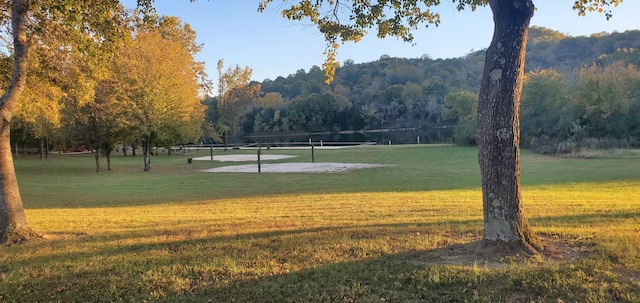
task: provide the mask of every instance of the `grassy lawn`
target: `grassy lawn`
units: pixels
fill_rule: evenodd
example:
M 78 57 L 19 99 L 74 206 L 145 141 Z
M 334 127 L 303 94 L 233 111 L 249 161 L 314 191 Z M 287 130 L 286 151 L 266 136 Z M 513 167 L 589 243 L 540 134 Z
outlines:
M 91 155 L 52 155 L 51 159 L 17 158 L 15 164 L 30 225 L 49 239 L 24 245 L 0 247 L 0 302 L 555 302 L 640 302 L 640 157 L 604 157 L 596 159 L 561 159 L 522 152 L 523 195 L 531 224 L 549 247 L 543 256 L 528 259 L 508 258 L 486 260 L 474 253 L 482 231 L 481 191 L 476 149 L 445 146 L 409 145 L 403 146 L 375 146 L 333 150 L 315 150 L 316 162 L 350 162 L 390 164 L 394 166 L 339 173 L 201 173 L 202 169 L 235 164 L 201 161 L 187 164 L 186 158 L 210 155 L 207 150 L 193 155 L 154 156 L 152 172 L 142 172 L 142 157 L 114 157 L 113 170 L 96 173 Z M 310 162 L 309 150 L 270 150 L 263 153 L 295 155 L 299 157 L 275 162 Z M 231 153 L 256 153 L 243 150 Z

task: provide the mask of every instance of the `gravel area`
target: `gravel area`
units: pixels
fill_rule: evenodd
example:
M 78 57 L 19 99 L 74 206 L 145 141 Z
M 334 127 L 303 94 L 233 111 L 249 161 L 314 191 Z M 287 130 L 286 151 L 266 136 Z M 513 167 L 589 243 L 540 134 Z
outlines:
M 392 165 L 387 165 L 360 163 L 298 163 L 287 163 L 269 164 L 261 163 L 260 170 L 265 173 L 291 173 L 295 172 L 316 173 L 341 172 L 358 169 L 378 167 L 386 167 Z M 204 172 L 227 172 L 250 173 L 258 173 L 258 164 L 247 164 L 245 165 L 233 165 L 208 169 L 200 170 Z M 243 155 L 223 155 L 213 156 L 213 161 L 226 162 L 242 162 L 257 161 L 257 154 L 245 154 Z M 296 157 L 285 155 L 261 155 L 261 161 L 276 160 L 286 159 Z M 205 161 L 211 161 L 211 156 L 196 157 L 192 160 Z
M 381 167 L 387 167 L 392 165 L 369 164 L 365 163 L 281 163 L 277 164 L 262 164 L 260 168 L 262 173 L 292 173 L 297 172 L 316 173 L 341 172 L 358 169 Z M 234 165 L 202 170 L 204 172 L 228 172 L 251 173 L 258 173 L 258 164 L 249 164 L 247 165 Z
M 246 154 L 242 155 L 223 155 L 213 156 L 213 161 L 228 162 L 240 162 L 257 161 L 257 154 Z M 282 155 L 261 155 L 261 161 L 276 160 L 286 159 L 290 158 L 294 158 L 296 156 Z M 205 156 L 201 157 L 193 158 L 193 160 L 204 161 L 212 161 L 211 156 Z

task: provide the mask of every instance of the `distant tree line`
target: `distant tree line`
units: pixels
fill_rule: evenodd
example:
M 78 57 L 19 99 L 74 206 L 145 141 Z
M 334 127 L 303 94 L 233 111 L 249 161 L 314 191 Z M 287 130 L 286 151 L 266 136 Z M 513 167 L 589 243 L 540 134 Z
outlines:
M 196 32 L 178 18 L 148 14 L 143 17 L 136 12 L 132 12 L 119 5 L 110 16 L 111 36 L 103 39 L 71 30 L 67 32 L 54 30 L 60 21 L 44 13 L 43 18 L 52 24 L 32 33 L 29 49 L 29 74 L 26 87 L 11 119 L 11 141 L 17 154 L 19 145 L 25 146 L 36 141 L 42 158 L 47 157 L 47 152 L 53 147 L 60 151 L 74 151 L 81 150 L 94 151 L 97 171 L 101 170 L 99 158 L 104 155 L 107 159 L 107 169 L 110 169 L 110 156 L 116 145 L 128 145 L 142 150 L 145 170 L 151 170 L 150 156 L 154 147 L 165 147 L 197 140 L 202 136 L 205 108 L 202 103 L 201 93 L 207 85 L 204 63 L 196 61 L 194 57 L 203 47 L 196 42 Z M 5 78 L 0 78 L 0 84 L 8 85 L 12 58 L 6 55 L 0 56 L 0 67 L 4 72 Z
M 545 154 L 570 154 L 585 149 L 598 149 L 640 147 L 640 71 L 637 66 L 618 61 L 606 66 L 595 64 L 578 69 L 575 74 L 570 77 L 571 81 L 558 71 L 550 69 L 531 71 L 526 74 L 521 103 L 521 145 Z M 452 108 L 445 112 L 445 116 L 457 118 L 458 128 L 455 134 L 457 142 L 473 144 L 475 136 L 475 112 L 476 96 L 457 93 L 447 96 L 447 105 Z
M 294 74 L 259 83 L 246 81 L 245 86 L 254 88 L 252 99 L 236 110 L 236 120 L 227 127 L 231 136 L 240 136 L 252 134 L 283 134 L 293 132 L 320 132 L 346 130 L 366 130 L 386 128 L 410 128 L 457 127 L 451 137 L 444 140 L 461 144 L 475 144 L 476 103 L 484 60 L 484 51 L 475 51 L 461 58 L 445 59 L 433 59 L 425 55 L 415 59 L 393 58 L 384 54 L 378 61 L 356 64 L 351 60 L 346 61 L 336 71 L 333 82 L 326 86 L 324 72 L 315 65 L 308 71 L 301 69 Z M 634 116 L 638 100 L 632 79 L 640 57 L 640 31 L 606 34 L 595 34 L 588 37 L 570 37 L 545 28 L 534 27 L 530 31 L 526 81 L 522 101 L 522 145 L 547 153 L 568 152 L 585 145 L 637 146 L 639 136 Z M 211 113 L 213 97 L 210 101 L 208 120 L 216 121 L 229 119 L 220 113 Z
M 348 60 L 337 70 L 332 85 L 326 85 L 324 72 L 317 66 L 312 67 L 308 72 L 302 69 L 287 77 L 279 77 L 275 80 L 266 80 L 261 83 L 245 81 L 242 85 L 231 85 L 234 89 L 209 98 L 205 102 L 208 107 L 207 118 L 218 130 L 218 134 L 232 137 L 253 134 L 281 134 L 293 132 L 327 132 L 345 130 L 366 130 L 386 128 L 423 128 L 455 125 L 455 121 L 443 119 L 442 114 L 445 109 L 445 97 L 452 91 L 468 91 L 477 92 L 481 75 L 483 54 L 469 54 L 466 58 L 433 60 L 425 56 L 419 59 L 404 59 L 382 56 L 380 60 L 370 63 L 356 64 Z M 230 108 L 233 104 L 233 120 L 223 108 Z M 239 70 L 228 69 L 225 73 L 238 73 Z M 244 90 L 252 90 L 254 94 L 238 93 Z M 238 79 L 229 75 L 226 79 Z M 244 100 L 238 96 L 248 96 Z M 465 60 L 473 63 L 465 64 Z
M 92 54 L 92 61 L 84 54 L 64 54 L 54 52 L 62 49 L 37 47 L 51 42 L 42 41 L 33 45 L 31 76 L 24 100 L 16 111 L 12 124 L 12 141 L 15 145 L 37 142 L 44 154 L 54 145 L 59 150 L 70 150 L 82 144 L 108 157 L 116 144 L 142 147 L 146 158 L 154 146 L 166 147 L 189 142 L 228 142 L 249 135 L 283 135 L 293 133 L 351 131 L 406 128 L 421 129 L 455 127 L 450 136 L 441 138 L 445 141 L 468 145 L 475 144 L 477 98 L 484 61 L 484 51 L 474 51 L 461 58 L 433 59 L 426 55 L 412 59 L 394 58 L 384 54 L 378 61 L 357 64 L 348 59 L 337 69 L 332 84 L 326 85 L 324 72 L 317 65 L 287 76 L 261 82 L 251 81 L 252 70 L 248 67 L 225 67 L 223 61 L 218 62 L 218 93 L 211 93 L 202 63 L 192 59 L 202 46 L 195 43 L 195 32 L 175 17 L 157 17 L 142 21 L 122 11 L 122 18 L 131 20 L 132 27 L 123 27 L 131 33 L 107 52 Z M 522 101 L 522 145 L 546 153 L 565 153 L 588 147 L 637 147 L 640 136 L 637 74 L 640 44 L 640 31 L 593 35 L 589 37 L 570 37 L 548 29 L 534 27 L 530 31 L 526 81 Z M 1 68 L 9 70 L 10 57 L 3 57 Z M 162 44 L 165 51 L 149 57 L 158 46 Z M 209 97 L 201 98 L 197 92 L 208 91 Z M 190 74 L 186 79 L 174 76 L 185 73 Z M 116 62 L 106 66 L 100 62 Z M 59 74 L 67 75 L 64 82 Z M 57 61 L 50 58 L 66 58 Z

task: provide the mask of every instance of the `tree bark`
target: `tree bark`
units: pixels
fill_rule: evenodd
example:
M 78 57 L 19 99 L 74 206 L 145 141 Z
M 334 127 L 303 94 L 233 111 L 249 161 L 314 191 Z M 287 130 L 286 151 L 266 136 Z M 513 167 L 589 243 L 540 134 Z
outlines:
M 0 243 L 8 243 L 23 242 L 39 236 L 28 225 L 24 211 L 16 177 L 13 162 L 10 140 L 10 124 L 13 111 L 26 83 L 28 64 L 28 49 L 26 29 L 26 19 L 29 6 L 27 0 L 13 0 L 12 5 L 12 23 L 14 50 L 14 63 L 11 82 L 5 93 L 0 99 L 0 201 Z
M 148 141 L 142 143 L 143 149 L 144 167 L 144 171 L 150 171 L 151 169 L 151 159 L 150 154 L 151 156 L 150 145 L 150 139 L 146 140 Z
M 489 4 L 492 9 L 495 27 L 492 42 L 487 50 L 478 106 L 478 129 L 477 134 L 479 162 L 482 180 L 484 226 L 482 248 L 493 252 L 502 251 L 510 251 L 518 253 L 535 254 L 542 247 L 538 239 L 532 231 L 525 216 L 522 202 L 520 181 L 519 114 L 529 24 L 535 8 L 531 0 L 490 0 Z
M 96 171 L 97 173 L 100 172 L 100 160 L 99 162 L 100 156 L 99 157 L 100 144 L 98 143 L 96 143 L 95 154 L 94 156 L 96 165 Z
M 41 161 L 43 158 L 44 160 L 44 140 L 45 139 L 41 138 L 39 140 L 39 153 Z
M 111 156 L 112 150 L 110 148 L 106 148 L 108 149 L 105 149 L 105 154 L 107 161 L 107 170 L 111 170 Z

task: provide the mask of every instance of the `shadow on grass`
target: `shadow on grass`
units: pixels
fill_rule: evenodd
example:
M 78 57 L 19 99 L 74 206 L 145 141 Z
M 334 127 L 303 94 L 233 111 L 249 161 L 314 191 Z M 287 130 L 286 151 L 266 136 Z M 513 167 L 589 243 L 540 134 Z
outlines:
M 453 250 L 473 250 L 478 241 L 431 250 L 412 252 L 352 262 L 330 264 L 314 268 L 304 269 L 293 273 L 266 277 L 247 281 L 240 281 L 220 287 L 209 287 L 190 293 L 176 294 L 165 299 L 171 301 L 197 302 L 202 298 L 215 302 L 534 302 L 582 302 L 592 300 L 606 302 L 635 302 L 640 285 L 634 283 L 606 285 L 611 279 L 603 268 L 594 267 L 592 262 L 579 261 L 551 266 L 529 265 L 512 265 L 498 269 L 488 269 L 481 261 L 467 266 L 441 264 L 437 262 L 414 262 L 417 255 L 433 255 L 446 256 Z
M 436 236 L 442 226 L 438 224 L 415 224 L 411 223 L 329 227 L 245 234 L 197 239 L 126 245 L 125 240 L 141 241 L 145 236 L 138 232 L 117 235 L 118 240 L 102 236 L 80 236 L 57 241 L 45 241 L 17 248 L 31 248 L 43 252 L 11 262 L 0 268 L 0 275 L 9 276 L 0 287 L 0 296 L 13 301 L 44 301 L 48 300 L 106 302 L 116 301 L 187 302 L 243 302 L 284 302 L 303 297 L 299 294 L 288 298 L 292 291 L 308 295 L 304 302 L 333 301 L 334 287 L 348 289 L 351 279 L 371 279 L 365 277 L 375 273 L 364 268 L 372 261 L 380 274 L 390 271 L 396 271 L 394 263 L 403 259 L 401 253 L 386 253 L 371 245 L 361 246 L 357 243 L 381 237 L 404 238 L 414 236 L 416 230 L 422 231 L 422 235 Z M 32 273 L 22 279 L 11 278 L 26 271 Z M 321 292 L 329 292 L 324 300 Z M 408 267 L 416 266 L 401 260 Z M 148 230 L 147 237 L 156 231 Z M 285 296 L 275 296 L 278 291 Z
M 613 211 L 572 215 L 541 217 L 534 217 L 528 218 L 529 222 L 534 226 L 536 225 L 549 224 L 553 226 L 573 225 L 577 223 L 584 224 L 596 224 L 609 223 L 617 221 L 622 221 L 640 218 L 640 210 L 631 212 L 625 211 Z
M 482 225 L 478 219 L 458 222 L 421 224 L 407 223 L 308 228 L 178 240 L 170 238 L 181 234 L 168 232 L 166 240 L 153 243 L 136 243 L 152 237 L 164 236 L 156 229 L 139 230 L 112 236 L 80 236 L 59 241 L 49 241 L 29 245 L 44 251 L 34 257 L 19 258 L 0 267 L 4 282 L 0 289 L 0 295 L 9 301 L 81 301 L 102 302 L 125 301 L 174 302 L 468 302 L 528 302 L 589 301 L 612 301 L 622 298 L 621 302 L 633 302 L 633 294 L 640 291 L 639 283 L 612 283 L 607 271 L 589 259 L 569 260 L 552 265 L 515 263 L 511 260 L 502 260 L 505 266 L 495 268 L 474 254 L 480 235 L 472 232 Z M 599 222 L 603 220 L 602 214 L 536 218 L 538 222 Z M 609 213 L 605 219 L 609 222 L 631 218 L 640 213 Z M 425 241 L 419 249 L 406 243 L 412 241 Z M 15 278 L 21 273 L 26 276 L 22 279 Z
M 101 243 L 109 243 L 101 247 L 88 251 L 75 251 L 69 252 L 62 249 L 51 250 L 46 254 L 22 258 L 13 264 L 17 267 L 27 266 L 31 264 L 45 263 L 52 259 L 64 259 L 68 260 L 83 259 L 99 256 L 105 257 L 123 254 L 132 254 L 154 251 L 166 251 L 172 253 L 178 253 L 192 247 L 215 246 L 227 244 L 241 249 L 243 244 L 258 243 L 262 245 L 262 249 L 268 249 L 275 251 L 279 249 L 294 248 L 298 244 L 307 245 L 345 242 L 376 239 L 383 236 L 399 238 L 409 236 L 432 237 L 438 241 L 434 245 L 446 246 L 449 242 L 445 237 L 465 225 L 467 229 L 476 228 L 482 223 L 478 220 L 462 220 L 453 222 L 439 223 L 406 223 L 328 226 L 298 229 L 282 229 L 264 232 L 244 233 L 239 230 L 237 234 L 204 237 L 196 236 L 192 238 L 190 234 L 195 234 L 204 229 L 215 233 L 223 230 L 214 225 L 196 224 L 198 229 L 160 229 L 156 226 L 108 235 L 91 235 L 84 233 L 56 233 L 47 235 L 47 239 L 26 245 L 38 249 L 49 247 L 86 247 Z M 149 239 L 159 239 L 154 242 L 143 243 Z M 480 235 L 476 234 L 472 236 L 476 238 Z

